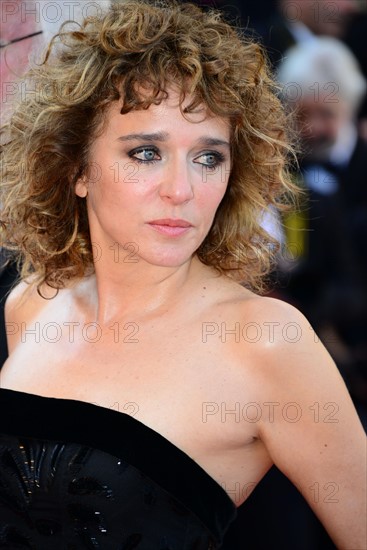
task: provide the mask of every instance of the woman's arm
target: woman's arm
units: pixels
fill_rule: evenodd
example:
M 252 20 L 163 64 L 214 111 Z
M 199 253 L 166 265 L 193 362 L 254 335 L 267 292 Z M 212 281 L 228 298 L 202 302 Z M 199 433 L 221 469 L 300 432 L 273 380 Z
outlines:
M 338 548 L 349 550 L 367 550 L 366 496 L 367 486 L 366 437 L 346 387 L 333 361 L 303 315 L 291 306 L 269 299 L 268 321 L 277 323 L 273 339 L 262 346 L 257 358 L 261 363 L 263 394 L 272 405 L 267 405 L 268 415 L 264 416 L 259 427 L 260 436 L 276 466 L 290 479 L 303 495 L 322 523 Z

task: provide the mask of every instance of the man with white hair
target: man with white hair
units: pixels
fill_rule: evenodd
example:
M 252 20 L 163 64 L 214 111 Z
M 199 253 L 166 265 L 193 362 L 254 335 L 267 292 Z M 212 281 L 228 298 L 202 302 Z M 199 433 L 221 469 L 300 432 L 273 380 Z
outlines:
M 274 4 L 277 10 L 275 14 L 270 16 L 258 29 L 267 50 L 268 56 L 274 68 L 278 67 L 286 51 L 294 45 L 308 43 L 319 36 L 328 36 L 342 40 L 350 47 L 361 64 L 365 77 L 367 77 L 367 65 L 365 41 L 365 35 L 367 27 L 367 7 L 366 0 L 336 0 L 332 1 L 326 0 L 277 0 Z M 359 113 L 359 132 L 367 142 L 367 98 Z
M 312 41 L 294 46 L 286 52 L 285 57 L 278 70 L 278 79 L 283 86 L 283 94 L 286 101 L 296 106 L 300 116 L 307 124 L 300 123 L 300 130 L 309 155 L 316 160 L 325 160 L 337 164 L 348 164 L 357 142 L 357 132 L 355 122 L 357 112 L 366 92 L 366 82 L 353 55 L 344 44 L 337 40 L 329 37 L 315 37 Z

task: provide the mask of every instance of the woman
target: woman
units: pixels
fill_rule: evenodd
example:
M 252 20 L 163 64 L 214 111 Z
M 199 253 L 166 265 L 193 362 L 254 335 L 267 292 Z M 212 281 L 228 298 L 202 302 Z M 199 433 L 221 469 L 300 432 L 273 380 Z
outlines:
M 193 5 L 151 4 L 132 1 L 115 7 L 106 15 L 86 20 L 80 29 L 61 32 L 58 45 L 30 75 L 35 95 L 21 100 L 4 134 L 3 245 L 17 253 L 22 263 L 22 282 L 10 293 L 6 304 L 9 356 L 2 369 L 0 398 L 2 543 L 38 548 L 86 548 L 197 549 L 218 548 L 239 507 L 274 462 L 292 480 L 308 501 L 340 548 L 364 548 L 365 436 L 339 372 L 301 313 L 287 304 L 259 295 L 262 280 L 270 267 L 275 244 L 260 224 L 265 209 L 280 205 L 292 188 L 287 175 L 287 123 L 259 47 L 239 36 L 214 12 L 205 13 Z

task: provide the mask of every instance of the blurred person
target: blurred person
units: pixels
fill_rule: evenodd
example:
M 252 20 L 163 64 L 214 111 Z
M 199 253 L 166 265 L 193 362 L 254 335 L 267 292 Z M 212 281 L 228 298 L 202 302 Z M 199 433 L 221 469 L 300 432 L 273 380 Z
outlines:
M 353 55 L 345 45 L 335 39 L 320 36 L 311 42 L 299 44 L 288 51 L 278 71 L 285 99 L 297 113 L 298 128 L 301 136 L 303 155 L 301 162 L 303 182 L 308 194 L 307 206 L 302 214 L 305 224 L 302 234 L 304 239 L 304 253 L 290 277 L 291 284 L 288 291 L 307 312 L 313 323 L 329 342 L 327 344 L 348 382 L 353 388 L 353 395 L 364 408 L 360 411 L 364 418 L 367 401 L 366 382 L 367 351 L 365 342 L 367 265 L 365 251 L 365 244 L 367 236 L 367 191 L 365 174 L 367 166 L 367 145 L 358 135 L 356 124 L 356 114 L 366 93 L 366 82 Z
M 356 128 L 356 115 L 366 92 L 366 82 L 361 72 L 357 62 L 350 50 L 341 41 L 327 37 L 318 37 L 307 43 L 299 44 L 288 50 L 277 72 L 278 78 L 283 87 L 283 94 L 286 101 L 297 109 L 299 117 L 303 117 L 304 121 L 300 120 L 299 129 L 306 154 L 308 159 L 319 161 L 329 161 L 338 164 L 347 163 L 351 157 L 358 140 Z
M 90 547 L 219 548 L 239 505 L 244 502 L 274 462 L 304 495 L 339 547 L 365 547 L 365 436 L 345 386 L 331 358 L 300 312 L 283 302 L 261 296 L 264 278 L 271 268 L 275 241 L 260 224 L 265 209 L 282 209 L 284 195 L 295 191 L 287 169 L 291 150 L 287 121 L 260 48 L 225 23 L 217 12 L 204 13 L 193 5 L 129 2 L 114 6 L 106 15 L 87 19 L 81 27 L 61 31 L 62 49 L 50 47 L 44 63 L 32 69 L 27 77 L 45 91 L 20 100 L 3 132 L 2 159 L 5 168 L 2 186 L 1 242 L 21 263 L 21 282 L 8 296 L 5 312 L 8 329 L 9 355 L 1 370 L 0 407 L 0 449 L 1 457 L 0 540 L 3 545 L 30 544 L 36 547 Z M 202 405 L 259 403 L 282 403 L 283 415 L 223 419 Z M 237 318 L 246 326 L 273 326 L 270 338 L 265 331 L 259 339 L 203 339 L 203 328 L 208 324 L 231 326 Z M 309 406 L 334 400 L 343 411 L 335 423 L 315 422 Z M 316 495 L 329 483 L 339 497 L 332 504 Z M 295 402 L 304 414 L 284 416 L 284 405 Z M 283 330 L 290 324 L 301 332 L 297 342 Z
M 367 27 L 367 5 L 364 0 L 338 0 L 331 2 L 327 0 L 277 0 L 277 13 L 265 19 L 263 23 L 255 26 L 261 36 L 273 68 L 276 69 L 288 49 L 295 45 L 311 41 L 316 36 L 328 36 L 340 39 L 350 47 L 357 59 L 366 78 L 367 74 L 365 38 Z M 358 113 L 358 130 L 361 137 L 367 142 L 367 96 Z

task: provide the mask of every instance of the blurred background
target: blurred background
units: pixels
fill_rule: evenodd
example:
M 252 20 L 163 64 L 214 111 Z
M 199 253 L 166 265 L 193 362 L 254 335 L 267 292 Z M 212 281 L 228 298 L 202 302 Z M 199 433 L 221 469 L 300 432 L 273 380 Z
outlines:
M 333 357 L 348 387 L 365 429 L 367 425 L 367 287 L 366 244 L 367 222 L 367 108 L 366 90 L 367 68 L 367 0 L 280 0 L 196 1 L 195 4 L 222 9 L 228 21 L 237 25 L 265 47 L 270 65 L 279 83 L 279 95 L 288 110 L 294 114 L 294 124 L 299 136 L 299 167 L 294 170 L 294 181 L 304 190 L 298 211 L 281 217 L 276 213 L 267 222 L 270 231 L 276 232 L 281 242 L 277 265 L 272 276 L 273 287 L 271 295 L 292 303 L 304 313 Z M 286 478 L 274 466 L 239 510 L 238 518 L 227 535 L 223 550 L 257 549 L 311 550 L 336 548 L 303 498 Z M 2 0 L 0 4 L 1 120 L 5 120 L 17 91 L 27 95 L 27 88 L 18 82 L 31 60 L 36 58 L 64 20 L 78 20 L 83 16 L 94 15 L 107 8 L 111 0 L 28 1 L 16 0 Z M 0 269 L 0 307 L 16 275 L 15 269 L 9 265 Z M 4 321 L 0 314 L 0 366 L 7 357 Z

